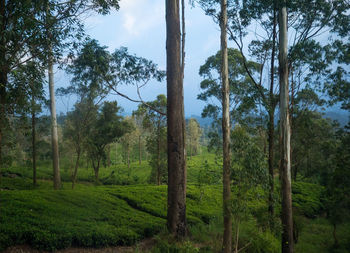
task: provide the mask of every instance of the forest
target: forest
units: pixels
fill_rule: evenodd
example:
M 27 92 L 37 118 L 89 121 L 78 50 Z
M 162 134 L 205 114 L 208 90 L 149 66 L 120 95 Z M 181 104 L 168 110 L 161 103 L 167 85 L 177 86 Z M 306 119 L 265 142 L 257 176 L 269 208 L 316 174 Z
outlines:
M 127 1 L 139 4 L 144 1 L 120 0 L 0 0 L 0 252 L 138 252 L 161 253 L 230 252 L 337 253 L 350 252 L 350 0 L 167 0 L 162 2 L 165 33 L 163 49 L 166 62 L 164 67 L 155 60 L 133 53 L 126 44 L 112 49 L 87 32 L 86 18 L 119 15 Z M 188 8 L 200 10 L 216 28 L 217 50 L 213 55 L 198 51 L 205 59 L 196 70 L 200 79 L 195 101 L 185 102 L 191 55 L 186 44 L 191 37 L 193 22 L 186 14 Z M 164 94 L 153 92 L 153 99 L 145 99 L 144 90 L 161 83 L 166 86 Z M 195 103 L 204 103 L 200 116 L 186 114 Z M 56 102 L 73 97 L 75 102 L 64 112 Z M 57 73 L 63 73 L 67 85 L 57 87 Z M 136 105 L 130 114 L 121 105 L 124 100 Z M 102 33 L 113 33 L 106 29 Z

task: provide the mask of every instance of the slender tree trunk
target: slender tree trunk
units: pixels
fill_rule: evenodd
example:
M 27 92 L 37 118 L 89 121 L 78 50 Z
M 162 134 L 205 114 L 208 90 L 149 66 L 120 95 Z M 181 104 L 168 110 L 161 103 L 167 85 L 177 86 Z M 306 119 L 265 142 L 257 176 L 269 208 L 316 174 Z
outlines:
M 229 92 L 228 69 L 227 35 L 227 0 L 221 0 L 221 17 L 220 21 L 221 37 L 221 58 L 222 62 L 221 67 L 222 91 L 222 120 L 223 142 L 223 210 L 224 222 L 223 253 L 231 253 L 232 249 L 232 221 L 231 206 L 230 165 L 231 156 L 230 152 L 230 125 L 229 102 Z
M 111 165 L 111 154 L 110 156 L 111 151 L 111 147 L 109 144 L 106 149 L 107 157 L 107 167 L 110 167 Z
M 4 71 L 0 70 L 1 71 L 0 74 L 0 179 L 2 175 L 1 170 L 1 169 L 3 165 L 2 156 L 3 136 L 3 132 L 5 127 L 6 119 L 6 108 L 5 110 L 6 104 L 6 87 L 5 89 L 7 82 L 7 73 Z
M 293 177 L 294 181 L 298 181 L 297 180 L 298 166 L 296 165 L 294 166 Z
M 275 51 L 276 37 L 277 18 L 276 11 L 276 4 L 274 1 L 273 18 L 273 35 L 272 42 L 271 65 L 271 71 L 270 82 L 269 99 L 270 101 L 268 131 L 268 157 L 269 179 L 269 188 L 270 186 L 269 192 L 268 209 L 270 217 L 270 228 L 272 229 L 274 226 L 274 117 L 276 105 L 274 94 L 274 85 L 275 57 L 276 49 Z
M 333 235 L 334 243 L 334 247 L 337 248 L 339 247 L 339 244 L 338 239 L 336 233 L 336 229 L 337 227 L 335 222 L 333 225 Z
M 190 138 L 190 158 L 192 158 L 192 153 L 193 147 L 192 138 Z
M 291 187 L 291 171 L 290 148 L 290 140 L 289 105 L 288 69 L 287 48 L 288 44 L 287 19 L 286 1 L 284 0 L 279 7 L 279 65 L 280 87 L 280 141 L 281 151 L 280 170 L 282 182 L 282 231 L 282 253 L 291 253 L 294 251 L 293 234 L 292 204 Z
M 274 215 L 274 109 L 270 109 L 273 111 L 269 111 L 268 136 L 268 158 L 269 178 L 269 194 L 268 209 L 270 217 L 270 227 L 272 228 L 274 224 L 273 225 Z
M 59 189 L 61 187 L 61 183 L 59 163 L 59 155 L 58 138 L 57 121 L 56 114 L 55 93 L 54 82 L 53 63 L 54 65 L 53 58 L 53 53 L 51 41 L 52 39 L 52 35 L 47 27 L 47 33 L 48 41 L 47 39 L 48 53 L 48 68 L 49 88 L 50 100 L 51 122 L 51 136 L 52 148 L 53 170 L 53 186 L 55 190 Z M 50 16 L 50 11 L 48 1 L 46 4 L 46 19 L 48 20 L 49 14 Z M 48 21 L 46 25 L 49 25 Z
M 238 246 L 239 242 L 239 221 L 237 221 L 236 230 L 235 246 L 235 253 L 238 253 L 239 252 L 238 248 L 239 244 Z
M 158 123 L 157 143 L 157 185 L 160 185 L 161 181 L 160 183 L 160 127 Z
M 186 210 L 186 163 L 185 159 L 184 126 L 183 82 L 181 65 L 180 46 L 180 30 L 179 7 L 179 0 L 166 0 L 166 16 L 167 38 L 166 42 L 167 54 L 167 125 L 168 129 L 167 133 L 168 153 L 168 201 L 167 224 L 169 232 L 178 237 L 184 237 L 187 233 Z
M 81 152 L 80 149 L 78 149 L 77 154 L 77 156 L 75 164 L 74 171 L 72 177 L 72 189 L 74 189 L 76 181 L 77 175 L 79 164 Z
M 141 165 L 142 161 L 142 157 L 141 142 L 141 135 L 139 135 L 139 165 Z
M 32 158 L 33 176 L 33 185 L 36 186 L 37 182 L 37 177 L 36 158 L 36 123 L 35 104 L 35 98 L 33 93 L 34 91 L 33 87 L 32 90 L 32 112 L 31 114 L 32 118 Z
M 127 151 L 127 158 L 128 172 L 128 179 L 130 175 L 130 148 L 128 144 Z
M 97 165 L 95 165 L 94 161 L 93 164 L 95 176 L 95 182 L 97 183 L 99 180 L 99 172 L 100 162 L 100 158 L 98 158 L 97 163 Z
M 50 100 L 51 116 L 51 124 L 52 132 L 51 136 L 52 146 L 53 168 L 53 173 L 54 189 L 56 190 L 60 188 L 61 186 L 60 170 L 59 165 L 59 157 L 58 136 L 57 121 L 56 114 L 55 93 L 54 83 L 53 64 L 53 60 L 51 54 L 49 57 L 48 67 L 49 85 Z M 51 52 L 51 47 L 50 50 Z
M 0 36 L 0 63 L 1 61 L 0 70 L 0 180 L 2 175 L 1 169 L 3 165 L 2 156 L 3 136 L 3 132 L 5 127 L 6 115 L 6 108 L 5 110 L 6 102 L 6 90 L 8 75 L 7 77 L 8 71 L 8 66 L 6 66 L 6 40 L 5 36 Z M 0 17 L 1 19 L 0 34 L 4 34 L 4 33 L 6 29 L 6 16 L 5 12 L 6 4 L 5 0 L 0 0 Z

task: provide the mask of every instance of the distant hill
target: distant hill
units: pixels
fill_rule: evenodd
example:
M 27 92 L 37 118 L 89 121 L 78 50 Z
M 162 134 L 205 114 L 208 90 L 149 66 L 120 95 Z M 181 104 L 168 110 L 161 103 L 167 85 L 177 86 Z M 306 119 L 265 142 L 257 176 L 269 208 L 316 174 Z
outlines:
M 196 119 L 198 123 L 199 123 L 202 128 L 210 126 L 213 120 L 210 118 L 202 118 L 201 116 L 195 115 L 191 115 L 190 117 L 186 117 L 186 121 L 187 120 L 191 118 L 192 118 Z
M 338 121 L 341 127 L 343 127 L 349 122 L 350 118 L 350 114 L 348 112 L 344 111 L 327 111 L 325 112 L 324 113 L 324 118 L 330 118 L 330 119 Z

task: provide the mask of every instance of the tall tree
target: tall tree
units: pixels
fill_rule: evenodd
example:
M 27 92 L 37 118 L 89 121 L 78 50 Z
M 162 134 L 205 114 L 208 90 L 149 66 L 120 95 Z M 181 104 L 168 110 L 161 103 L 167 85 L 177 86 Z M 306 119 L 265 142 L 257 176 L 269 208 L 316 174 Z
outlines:
M 186 172 L 185 149 L 185 132 L 184 113 L 183 90 L 183 77 L 181 55 L 181 40 L 179 10 L 179 0 L 166 0 L 166 40 L 167 62 L 167 124 L 168 128 L 167 132 L 168 144 L 168 201 L 167 224 L 170 233 L 178 237 L 184 237 L 187 233 L 186 210 Z
M 229 90 L 228 67 L 227 35 L 227 0 L 221 0 L 221 14 L 220 19 L 221 41 L 221 71 L 222 93 L 222 120 L 223 142 L 223 210 L 224 224 L 223 247 L 223 253 L 232 253 L 232 225 L 231 202 L 231 172 L 230 168 L 231 164 L 230 137 L 230 110 L 229 112 L 230 105 L 229 96 L 230 98 Z
M 290 133 L 289 100 L 288 69 L 288 42 L 287 19 L 287 4 L 285 0 L 279 3 L 279 71 L 280 93 L 280 157 L 280 170 L 282 182 L 282 224 L 282 253 L 291 253 L 294 251 L 293 234 L 292 199 L 291 184 L 291 164 L 290 139 L 291 131 Z

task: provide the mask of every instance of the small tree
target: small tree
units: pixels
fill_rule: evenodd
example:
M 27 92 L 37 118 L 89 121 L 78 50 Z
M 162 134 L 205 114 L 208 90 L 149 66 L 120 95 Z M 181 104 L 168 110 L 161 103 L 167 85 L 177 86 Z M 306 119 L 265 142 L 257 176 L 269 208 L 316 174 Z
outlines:
M 91 100 L 83 100 L 83 101 L 76 103 L 74 107 L 74 110 L 68 113 L 65 122 L 63 130 L 63 134 L 65 138 L 69 139 L 72 143 L 74 147 L 76 154 L 76 159 L 74 169 L 71 176 L 72 180 L 72 190 L 74 187 L 76 182 L 79 164 L 81 156 L 84 151 L 84 146 L 87 141 L 87 137 L 89 136 L 89 132 L 96 119 L 97 107 Z
M 258 186 L 266 186 L 268 180 L 267 165 L 264 153 L 259 147 L 253 137 L 251 137 L 245 129 L 238 124 L 231 133 L 232 143 L 232 180 L 233 184 L 232 191 L 232 211 L 235 230 L 235 240 L 234 244 L 236 253 L 239 251 L 239 233 L 240 223 L 246 219 L 249 214 L 249 209 L 248 205 L 249 201 L 259 198 L 259 193 L 256 191 Z
M 202 131 L 199 124 L 196 119 L 192 118 L 190 118 L 187 124 L 187 133 L 186 135 L 187 143 L 186 147 L 187 146 L 189 150 L 190 158 L 191 158 L 193 154 L 197 154 L 199 151 L 199 141 L 202 134 Z
M 120 111 L 120 107 L 117 106 L 117 102 L 116 101 L 112 102 L 104 102 L 103 106 L 99 111 L 88 135 L 87 142 L 87 147 L 88 153 L 92 161 L 92 165 L 94 170 L 96 183 L 99 179 L 99 170 L 102 159 L 106 157 L 105 149 L 107 145 L 114 142 L 121 137 L 126 133 L 130 131 L 130 126 L 127 122 L 122 120 L 122 117 L 117 113 Z
M 146 144 L 148 152 L 151 154 L 150 164 L 152 168 L 152 171 L 150 179 L 151 182 L 155 182 L 159 185 L 164 182 L 166 182 L 167 175 L 166 170 L 167 170 L 166 161 L 167 148 L 166 145 L 166 127 L 167 123 L 165 114 L 167 102 L 165 95 L 158 95 L 156 100 L 146 103 L 152 107 L 145 106 L 145 104 L 141 104 L 138 109 L 134 114 L 144 114 L 143 123 L 144 128 L 149 129 L 150 135 L 147 139 L 147 144 Z M 150 109 L 155 107 L 156 111 L 152 109 Z M 162 114 L 158 112 L 164 112 Z

